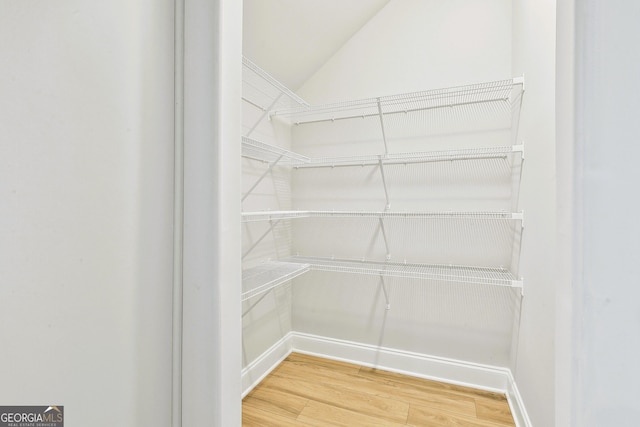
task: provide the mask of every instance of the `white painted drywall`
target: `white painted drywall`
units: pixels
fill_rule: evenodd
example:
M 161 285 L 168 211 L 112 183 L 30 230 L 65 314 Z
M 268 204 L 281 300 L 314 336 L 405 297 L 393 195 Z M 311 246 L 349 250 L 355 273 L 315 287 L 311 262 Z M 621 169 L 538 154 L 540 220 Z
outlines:
M 0 401 L 4 404 L 64 405 L 67 425 L 126 426 L 166 425 L 171 415 L 171 324 L 173 117 L 173 2 L 144 0 L 97 2 L 70 0 L 48 2 L 28 1 L 3 1 L 0 6 L 0 50 L 3 56 L 0 71 L 0 261 L 0 378 Z
M 639 90 L 634 82 L 640 72 L 640 54 L 636 46 L 638 36 L 637 23 L 640 16 L 640 5 L 632 1 L 602 2 L 588 0 L 575 3 L 571 19 L 575 18 L 575 68 L 573 78 L 566 82 L 575 85 L 575 118 L 572 143 L 574 168 L 572 176 L 574 196 L 573 203 L 575 225 L 571 241 L 573 261 L 571 283 L 562 283 L 564 296 L 573 298 L 573 309 L 571 314 L 571 349 L 566 349 L 562 359 L 570 358 L 571 370 L 568 379 L 572 388 L 572 396 L 564 392 L 560 397 L 568 409 L 563 415 L 570 426 L 635 426 L 640 413 L 637 402 L 640 380 L 640 368 L 637 362 L 640 357 L 640 290 L 637 277 L 640 231 L 634 213 L 639 207 L 637 184 L 640 180 L 637 158 L 640 154 L 637 136 L 640 131 L 637 113 L 640 108 Z
M 278 0 L 274 1 L 256 0 L 244 0 L 244 26 L 247 30 L 243 39 L 243 53 L 290 89 L 296 90 L 341 46 L 390 0 L 350 0 L 346 2 L 342 0 Z
M 557 214 L 556 272 L 557 276 L 555 318 L 555 403 L 555 426 L 573 426 L 572 421 L 574 409 L 573 400 L 573 385 L 575 341 L 578 337 L 573 335 L 574 308 L 579 304 L 574 295 L 573 276 L 578 247 L 574 249 L 573 244 L 580 218 L 576 216 L 575 200 L 575 156 L 576 152 L 575 139 L 575 83 L 575 1 L 569 0 L 557 3 L 556 78 L 556 166 L 557 188 L 556 194 Z
M 310 103 L 334 102 L 344 100 L 392 94 L 494 80 L 511 77 L 511 37 L 505 36 L 511 32 L 511 1 L 501 0 L 491 0 L 480 2 L 461 0 L 392 0 L 319 69 L 297 92 Z
M 525 74 L 526 92 L 524 96 L 520 124 L 520 136 L 525 142 L 525 160 L 520 203 L 525 215 L 525 224 L 520 271 L 524 278 L 525 288 L 516 357 L 512 369 L 533 425 L 550 426 L 554 424 L 554 368 L 555 360 L 554 345 L 555 301 L 557 278 L 555 260 L 556 227 L 555 126 L 555 18 L 556 2 L 552 0 L 538 1 L 521 1 L 513 3 L 513 73 L 517 75 Z

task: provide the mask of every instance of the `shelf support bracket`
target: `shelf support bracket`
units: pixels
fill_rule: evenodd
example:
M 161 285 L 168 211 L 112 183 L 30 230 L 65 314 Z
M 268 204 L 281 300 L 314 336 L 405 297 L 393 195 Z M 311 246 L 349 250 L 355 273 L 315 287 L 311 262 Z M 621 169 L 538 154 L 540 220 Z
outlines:
M 268 114 L 276 104 L 279 100 L 283 94 L 281 92 L 266 109 L 263 109 L 263 113 L 260 117 L 250 129 L 245 136 L 248 137 L 257 127 Z
M 522 175 L 525 158 L 524 147 L 524 142 L 521 144 L 513 147 L 514 152 L 520 152 L 519 163 L 514 160 L 514 164 L 511 169 L 514 170 L 517 175 L 512 174 L 512 210 L 515 210 L 519 204 L 520 190 L 522 179 Z
M 383 275 L 381 274 L 380 273 L 380 278 L 381 288 L 382 288 L 386 303 L 386 310 L 389 310 L 390 308 L 390 303 L 388 295 L 386 288 L 386 284 L 385 284 Z
M 257 300 L 246 309 L 242 314 L 242 318 L 244 318 L 246 314 L 247 314 L 256 306 L 267 296 L 268 292 L 265 292 L 260 295 L 260 298 Z
M 378 112 L 380 120 L 382 134 L 385 152 L 385 154 L 388 154 L 388 151 L 387 142 L 385 129 L 383 115 L 380 98 L 377 98 L 377 102 Z
M 284 155 L 285 154 L 281 154 L 273 163 L 271 163 L 267 169 L 262 175 L 254 184 L 245 194 L 240 201 L 244 201 L 259 184 L 267 175 L 268 173 L 272 171 L 273 167 L 281 160 Z
M 386 251 L 386 258 L 388 261 L 391 260 L 391 256 L 389 248 L 389 246 L 384 225 L 383 218 L 379 216 L 379 222 L 383 237 L 385 245 Z
M 379 156 L 379 164 L 381 175 L 383 186 L 384 187 L 386 203 L 385 210 L 386 211 L 390 210 L 390 202 L 389 197 L 384 170 L 382 156 Z
M 274 222 L 274 221 L 270 220 L 270 225 L 266 232 L 256 240 L 246 252 L 242 255 L 242 259 L 244 259 L 248 254 L 252 252 L 255 247 L 268 235 L 269 235 L 274 228 L 281 220 L 279 219 Z

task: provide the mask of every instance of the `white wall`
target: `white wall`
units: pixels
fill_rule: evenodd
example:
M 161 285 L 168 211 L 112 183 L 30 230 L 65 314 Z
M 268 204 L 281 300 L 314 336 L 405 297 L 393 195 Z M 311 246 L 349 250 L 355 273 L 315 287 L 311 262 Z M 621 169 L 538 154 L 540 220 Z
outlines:
M 451 86 L 511 77 L 512 10 L 511 1 L 435 1 L 392 1 L 326 63 L 298 92 L 309 102 L 327 102 Z M 309 273 L 294 282 L 293 325 L 295 331 L 496 366 L 509 366 L 513 318 L 517 312 L 517 291 L 489 287 L 395 279 L 386 280 L 392 307 L 386 312 L 379 278 L 327 273 Z M 505 183 L 494 175 L 496 164 L 483 164 L 476 170 L 466 163 L 458 169 L 450 165 L 387 167 L 386 177 L 393 195 L 391 210 L 510 209 L 510 205 L 496 189 Z M 481 234 L 488 229 L 473 223 L 468 231 L 446 221 L 407 227 L 388 221 L 386 225 L 392 261 L 501 265 L 510 261 L 512 238 L 504 248 L 492 238 L 502 234 Z M 319 209 L 384 210 L 385 198 L 380 173 L 377 167 L 293 171 L 294 207 L 298 209 Z M 294 225 L 294 251 L 302 255 L 385 260 L 385 247 L 377 221 L 315 220 L 298 220 Z M 294 151 L 313 156 L 336 156 L 360 153 L 379 154 L 384 151 L 377 119 L 357 121 L 356 128 L 348 128 L 345 122 L 293 127 Z M 435 135 L 392 146 L 392 151 L 425 151 L 465 146 L 507 145 L 511 143 L 509 132 L 476 132 L 472 135 L 452 126 L 451 133 L 426 131 Z M 511 176 L 509 171 L 504 188 L 510 189 Z M 483 182 L 473 180 L 484 175 Z
M 471 2 L 464 0 L 392 0 L 357 33 L 313 76 L 296 92 L 310 103 L 321 103 L 385 95 L 501 79 L 511 77 L 511 0 L 491 0 L 480 2 Z
M 558 3 L 557 8 L 556 93 L 556 165 L 557 187 L 556 197 L 557 203 L 557 271 L 555 337 L 555 426 L 572 426 L 573 388 L 572 382 L 574 366 L 573 351 L 576 337 L 572 336 L 574 301 L 572 278 L 575 255 L 573 251 L 573 239 L 579 219 L 575 215 L 574 199 L 575 149 L 575 33 L 575 2 L 571 0 Z
M 90 2 L 71 0 L 48 2 L 28 1 L 2 1 L 0 17 L 0 51 L 4 52 L 0 75 L 0 315 L 2 351 L 0 358 L 0 400 L 4 404 L 64 405 L 68 425 L 123 426 L 165 425 L 171 414 L 171 328 L 173 116 L 173 1 L 128 1 Z
M 526 86 L 520 122 L 520 136 L 525 143 L 525 160 L 521 193 L 521 206 L 525 214 L 525 226 L 522 249 L 521 274 L 524 278 L 525 292 L 515 364 L 512 369 L 533 425 L 540 426 L 554 426 L 554 369 L 555 299 L 557 282 L 555 258 L 556 229 L 555 127 L 555 14 L 556 2 L 552 0 L 538 1 L 521 1 L 513 3 L 513 71 L 515 75 L 525 74 Z
M 564 256 L 571 262 L 570 273 L 561 284 L 561 303 L 571 309 L 568 315 L 558 316 L 564 323 L 561 338 L 571 340 L 558 351 L 559 362 L 570 371 L 563 372 L 558 403 L 558 419 L 571 426 L 636 425 L 639 414 L 637 399 L 640 381 L 640 369 L 637 363 L 640 357 L 640 327 L 638 301 L 640 297 L 636 269 L 638 263 L 640 234 L 634 212 L 638 209 L 637 184 L 640 180 L 637 160 L 640 150 L 636 140 L 640 130 L 636 115 L 640 107 L 639 92 L 633 82 L 640 72 L 640 55 L 635 45 L 638 36 L 637 23 L 640 13 L 640 5 L 631 1 L 601 2 L 585 0 L 564 7 L 560 25 L 570 25 L 575 22 L 575 44 L 569 44 L 570 36 L 563 32 L 563 53 L 574 59 L 571 64 L 564 63 L 563 76 L 571 89 L 560 91 L 564 118 L 576 120 L 559 122 L 559 130 L 570 139 L 561 142 L 570 146 L 559 153 L 572 168 L 563 171 L 562 192 L 573 192 L 573 198 L 563 210 L 572 212 L 575 223 L 570 236 L 564 240 Z

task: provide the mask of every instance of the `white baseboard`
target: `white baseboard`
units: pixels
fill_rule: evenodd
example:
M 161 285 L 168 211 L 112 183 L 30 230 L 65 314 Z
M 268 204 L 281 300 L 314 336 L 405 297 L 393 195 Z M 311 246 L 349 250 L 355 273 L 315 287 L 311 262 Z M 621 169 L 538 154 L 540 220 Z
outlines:
M 295 332 L 290 332 L 262 355 L 244 369 L 242 373 L 244 396 L 293 351 L 357 364 L 428 379 L 490 391 L 506 393 L 517 427 L 532 427 L 514 379 L 509 369 L 432 356 L 400 350 Z
M 506 392 L 513 417 L 517 427 L 532 427 L 532 424 L 525 407 L 524 402 L 520 394 L 515 380 L 509 371 L 509 387 Z
M 394 349 L 299 333 L 293 333 L 293 351 L 349 362 L 413 376 L 491 391 L 506 392 L 509 373 L 509 369 L 476 364 Z
M 275 368 L 292 352 L 291 341 L 292 333 L 290 332 L 273 345 L 260 356 L 249 364 L 243 369 L 241 374 L 242 382 L 242 399 L 256 386 Z

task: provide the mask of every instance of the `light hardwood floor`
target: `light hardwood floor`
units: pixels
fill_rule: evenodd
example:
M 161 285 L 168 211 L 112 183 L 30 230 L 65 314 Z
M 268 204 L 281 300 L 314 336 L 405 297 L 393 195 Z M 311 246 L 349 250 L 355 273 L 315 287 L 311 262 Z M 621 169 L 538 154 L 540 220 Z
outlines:
M 243 427 L 342 426 L 348 427 L 363 426 L 481 426 L 494 427 L 515 426 L 505 395 L 422 379 L 360 366 L 296 353 L 292 353 L 252 391 L 243 399 Z

